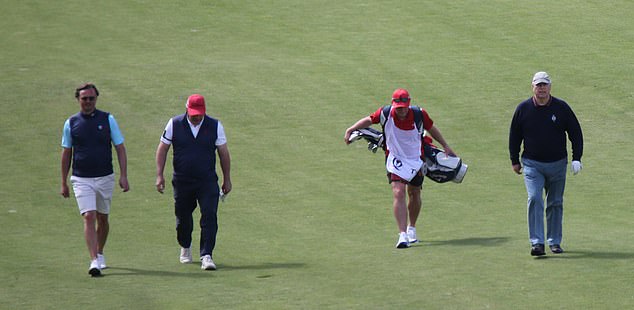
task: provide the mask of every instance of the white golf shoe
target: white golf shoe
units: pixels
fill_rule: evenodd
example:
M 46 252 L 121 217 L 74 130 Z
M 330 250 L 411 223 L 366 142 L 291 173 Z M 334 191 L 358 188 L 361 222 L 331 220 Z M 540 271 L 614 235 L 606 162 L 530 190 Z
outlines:
M 201 269 L 204 270 L 216 270 L 216 266 L 212 259 L 210 255 L 206 255 L 202 257 L 201 258 Z
M 406 232 L 402 232 L 399 234 L 399 238 L 397 244 L 396 243 L 396 248 L 403 249 L 403 248 L 407 248 L 410 246 L 409 243 L 408 239 L 407 234 Z
M 89 271 L 88 273 L 93 277 L 97 277 L 101 276 L 101 268 L 100 270 L 98 259 L 93 259 L 95 260 L 92 260 L 90 266 Z
M 102 254 L 97 254 L 97 258 L 100 269 L 104 269 L 108 268 L 105 261 L 105 256 Z
M 181 248 L 180 257 L 180 262 L 184 264 L 191 263 L 193 262 L 191 250 L 191 248 Z
M 417 237 L 416 230 L 416 228 L 411 226 L 408 226 L 407 231 L 407 235 L 409 243 L 418 243 L 419 241 Z

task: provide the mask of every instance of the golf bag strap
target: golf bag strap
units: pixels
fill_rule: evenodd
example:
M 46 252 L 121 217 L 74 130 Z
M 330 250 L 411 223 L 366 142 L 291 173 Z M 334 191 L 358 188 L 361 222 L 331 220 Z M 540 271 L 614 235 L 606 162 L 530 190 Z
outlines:
M 421 135 L 421 139 L 424 131 L 422 108 L 421 108 L 417 106 L 410 106 L 410 109 L 413 111 L 414 115 L 414 120 L 417 129 Z M 391 105 L 387 105 L 382 108 L 382 111 L 380 119 L 380 123 L 382 127 L 383 133 L 384 131 L 385 123 L 386 123 L 389 117 L 391 109 Z
M 431 146 L 427 145 L 424 141 L 424 120 L 422 110 L 422 108 L 418 106 L 410 106 L 410 108 L 414 114 L 414 120 L 416 127 L 420 134 L 421 138 L 421 142 L 423 145 L 423 149 L 424 155 L 427 159 L 433 156 L 432 149 L 431 151 Z M 382 127 L 382 131 L 385 132 L 385 124 L 389 118 L 391 109 L 391 105 L 387 105 L 382 108 L 382 112 L 380 118 L 380 123 Z M 385 144 L 384 147 L 385 150 Z

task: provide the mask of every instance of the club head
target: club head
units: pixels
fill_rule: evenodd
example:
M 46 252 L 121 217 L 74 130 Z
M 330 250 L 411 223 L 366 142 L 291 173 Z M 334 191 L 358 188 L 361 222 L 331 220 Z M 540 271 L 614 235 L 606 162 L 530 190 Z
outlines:
M 374 153 L 376 153 L 379 146 L 377 144 L 370 142 L 368 142 L 368 150 L 369 150 Z
M 359 140 L 363 138 L 362 133 L 357 130 L 356 130 L 352 132 L 348 140 L 349 142 L 353 142 Z

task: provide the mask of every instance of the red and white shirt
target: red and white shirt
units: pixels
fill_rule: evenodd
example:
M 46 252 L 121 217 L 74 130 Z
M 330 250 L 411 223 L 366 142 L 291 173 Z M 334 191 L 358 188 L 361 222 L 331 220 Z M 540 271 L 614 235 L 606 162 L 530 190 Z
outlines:
M 414 113 L 410 109 L 405 119 L 401 120 L 398 119 L 395 114 L 395 109 L 391 109 L 390 114 L 390 119 L 393 119 L 394 125 L 399 129 L 406 130 L 417 129 L 414 121 Z M 422 109 L 423 122 L 423 126 L 425 130 L 429 130 L 433 125 L 433 120 L 429 116 L 426 110 Z M 377 124 L 380 123 L 381 115 L 383 107 L 381 107 L 370 115 L 373 124 Z M 425 142 L 427 145 L 432 143 L 431 139 L 426 139 L 430 137 L 426 137 Z M 390 149 L 389 144 L 387 148 L 389 154 Z M 421 148 L 423 146 L 421 143 Z

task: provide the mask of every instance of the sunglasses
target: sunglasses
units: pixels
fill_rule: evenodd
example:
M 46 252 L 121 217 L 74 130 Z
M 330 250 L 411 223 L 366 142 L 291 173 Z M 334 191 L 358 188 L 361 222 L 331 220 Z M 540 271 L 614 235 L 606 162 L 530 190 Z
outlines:
M 86 97 L 80 97 L 80 100 L 87 101 L 93 101 L 97 98 L 94 96 L 88 96 Z
M 402 102 L 409 102 L 410 100 L 410 98 L 408 97 L 402 97 L 400 98 L 392 98 L 392 101 L 397 103 Z

